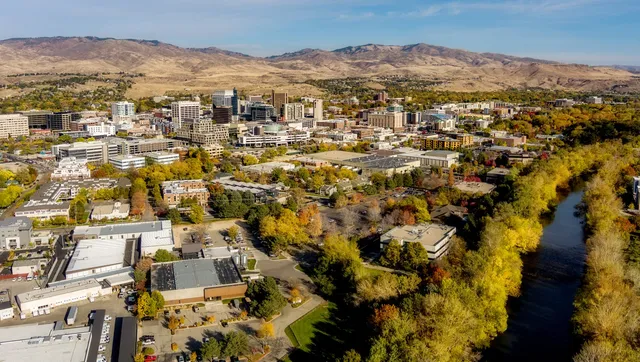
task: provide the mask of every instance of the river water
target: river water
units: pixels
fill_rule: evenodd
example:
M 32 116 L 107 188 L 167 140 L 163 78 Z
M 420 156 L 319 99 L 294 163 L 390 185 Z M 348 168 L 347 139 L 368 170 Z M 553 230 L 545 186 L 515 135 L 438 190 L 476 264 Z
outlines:
M 520 297 L 510 299 L 508 303 L 508 326 L 506 331 L 495 339 L 489 349 L 483 351 L 483 361 L 491 362 L 504 361 L 570 361 L 577 348 L 577 343 L 572 334 L 571 317 L 573 313 L 573 303 L 583 275 L 586 250 L 585 249 L 582 221 L 581 217 L 575 215 L 576 207 L 582 199 L 583 191 L 574 191 L 559 200 L 558 207 L 545 227 L 540 245 L 536 251 L 523 256 L 523 277 Z

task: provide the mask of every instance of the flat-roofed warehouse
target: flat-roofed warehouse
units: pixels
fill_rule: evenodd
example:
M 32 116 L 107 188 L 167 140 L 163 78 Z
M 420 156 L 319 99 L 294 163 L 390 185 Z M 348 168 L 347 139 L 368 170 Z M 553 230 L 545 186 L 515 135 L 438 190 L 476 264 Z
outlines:
M 127 243 L 126 239 L 103 240 L 99 239 L 78 240 L 74 251 L 65 272 L 67 279 L 74 279 L 121 269 L 132 264 L 132 255 L 126 255 Z
M 172 262 L 153 264 L 151 270 L 151 291 L 157 290 L 163 295 L 166 305 L 188 304 L 212 300 L 218 300 L 241 297 L 246 293 L 247 285 L 243 280 L 232 258 L 222 258 L 220 259 L 195 259 Z
M 63 329 L 57 327 L 59 322 L 46 324 L 26 324 L 0 328 L 0 361 L 49 361 L 72 362 L 83 362 L 87 360 L 91 347 L 92 327 L 87 326 Z

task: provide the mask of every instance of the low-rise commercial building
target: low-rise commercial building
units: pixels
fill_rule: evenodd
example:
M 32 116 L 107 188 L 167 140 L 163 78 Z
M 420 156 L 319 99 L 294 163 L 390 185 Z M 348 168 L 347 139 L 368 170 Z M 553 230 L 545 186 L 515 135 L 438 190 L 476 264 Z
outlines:
M 208 204 L 209 194 L 206 185 L 203 180 L 179 180 L 177 181 L 171 181 L 163 182 L 161 185 L 163 195 L 163 199 L 170 207 L 174 207 L 180 204 L 184 199 L 195 199 L 199 205 L 204 207 Z
M 106 240 L 94 239 L 78 240 L 74 250 L 65 271 L 65 275 L 67 279 L 76 279 L 121 269 L 125 266 L 125 259 L 131 260 L 125 254 L 127 243 L 127 239 L 110 239 Z
M 503 145 L 507 147 L 516 147 L 524 145 L 527 141 L 527 137 L 525 136 L 505 136 L 501 137 L 496 137 L 494 138 L 494 142 L 499 145 Z
M 222 156 L 223 150 L 224 152 L 224 147 L 216 143 L 211 143 L 213 144 L 209 144 L 201 145 L 202 148 L 209 153 L 210 156 L 216 158 Z
M 285 171 L 290 171 L 295 169 L 295 165 L 285 162 L 278 162 L 272 161 L 274 162 L 268 162 L 254 165 L 246 166 L 242 166 L 242 170 L 247 172 L 264 173 L 270 173 L 276 169 L 281 169 Z
M 74 229 L 72 238 L 74 241 L 86 239 L 97 239 L 108 240 L 123 239 L 132 240 L 139 244 L 139 248 L 141 256 L 145 256 L 154 255 L 156 251 L 161 249 L 169 251 L 173 251 L 174 243 L 173 234 L 170 220 L 163 221 L 142 222 L 136 223 L 116 224 L 100 226 L 78 226 Z
M 29 128 L 28 117 L 20 114 L 5 114 L 0 116 L 0 139 L 15 138 L 22 136 L 29 136 Z
M 51 180 L 64 180 L 83 179 L 87 179 L 91 177 L 91 174 L 87 164 L 87 159 L 78 159 L 75 157 L 67 157 L 60 160 L 57 166 L 54 170 L 51 175 Z
M 118 201 L 107 201 L 105 202 L 95 203 L 91 212 L 91 220 L 102 220 L 104 219 L 109 220 L 120 219 L 124 219 L 128 217 L 130 212 L 130 204 L 125 202 L 125 203 Z
M 193 259 L 174 262 L 153 264 L 151 270 L 151 291 L 158 291 L 163 295 L 166 305 L 176 305 L 243 297 L 247 289 L 247 285 L 243 280 L 232 258 L 222 258 L 220 259 Z
M 99 282 L 94 279 L 86 279 L 57 286 L 44 288 L 39 290 L 34 290 L 16 295 L 16 301 L 21 312 L 28 316 L 36 316 L 42 314 L 56 307 L 78 302 L 105 295 L 111 294 L 112 288 L 107 282 Z
M 403 112 L 391 112 L 387 112 L 373 113 L 369 113 L 368 118 L 368 125 L 375 127 L 389 128 L 395 131 L 399 131 L 404 129 L 404 116 Z
M 450 245 L 450 240 L 457 231 L 454 227 L 443 225 L 426 223 L 417 225 L 407 225 L 394 228 L 380 236 L 380 247 L 382 251 L 392 240 L 397 240 L 402 246 L 406 243 L 417 242 L 421 244 L 427 251 L 430 260 L 435 260 L 440 258 L 447 253 Z
M 436 166 L 444 168 L 449 168 L 454 165 L 457 165 L 460 157 L 460 153 L 455 151 L 443 151 L 431 150 L 427 152 L 409 148 L 407 149 L 396 149 L 400 156 L 414 160 L 420 160 L 420 167 L 425 167 Z
M 126 171 L 130 169 L 134 169 L 141 168 L 146 166 L 146 161 L 145 157 L 140 156 L 126 155 L 118 155 L 109 157 L 109 163 L 113 165 L 117 169 L 121 171 Z
M 70 200 L 74 198 L 81 189 L 94 190 L 109 188 L 127 188 L 131 186 L 130 180 L 124 178 L 119 179 L 100 179 L 70 180 L 63 182 L 51 182 L 42 186 L 31 196 L 30 200 L 21 206 L 14 212 L 15 216 L 25 216 L 30 218 L 49 219 L 58 216 L 68 217 L 69 213 Z
M 42 258 L 40 259 L 34 259 L 16 260 L 12 263 L 11 270 L 12 275 L 34 275 L 44 270 L 48 262 L 47 259 Z
M 151 161 L 151 163 L 166 165 L 172 164 L 174 162 L 179 160 L 179 156 L 177 153 L 167 152 L 152 152 L 144 154 L 145 158 Z
M 0 221 L 0 248 L 5 250 L 26 248 L 31 241 L 31 234 L 33 230 L 32 221 L 26 217 L 10 217 Z
M 4 361 L 46 361 L 75 362 L 96 361 L 100 330 L 95 330 L 96 326 L 85 326 L 70 328 L 62 328 L 61 321 L 52 323 L 23 324 L 5 327 L 0 330 L 0 355 Z M 91 352 L 94 348 L 95 352 Z
M 421 146 L 421 148 L 426 150 L 433 149 L 458 150 L 473 145 L 473 136 L 468 134 L 450 134 L 446 136 L 434 134 L 423 137 L 419 139 Z
M 146 154 L 152 152 L 166 151 L 175 148 L 184 146 L 184 142 L 173 139 L 143 139 L 127 140 L 120 138 L 109 138 L 107 142 L 116 146 L 117 148 L 117 154 L 130 155 Z
M 10 319 L 14 317 L 14 311 L 11 296 L 8 289 L 0 290 L 0 320 Z
M 275 131 L 265 130 L 261 133 L 247 134 L 239 137 L 238 142 L 239 146 L 254 147 L 274 147 L 284 145 L 290 145 L 304 143 L 310 140 L 310 133 L 305 131 L 295 131 L 279 130 Z
M 77 159 L 84 159 L 91 163 L 101 164 L 108 163 L 109 157 L 114 157 L 119 153 L 116 145 L 107 143 L 102 141 L 91 141 L 89 142 L 76 142 L 72 144 L 61 144 L 52 146 L 52 153 L 59 159 L 70 157 L 74 157 Z
M 254 195 L 256 202 L 266 202 L 270 198 L 277 198 L 282 190 L 283 191 L 287 188 L 280 184 L 270 184 L 266 185 L 250 182 L 241 182 L 228 179 L 219 179 L 212 182 L 221 185 L 225 190 L 229 190 L 241 192 L 250 192 Z
M 486 182 L 488 183 L 495 184 L 499 184 L 505 181 L 506 177 L 510 176 L 510 170 L 503 168 L 495 168 L 486 173 Z

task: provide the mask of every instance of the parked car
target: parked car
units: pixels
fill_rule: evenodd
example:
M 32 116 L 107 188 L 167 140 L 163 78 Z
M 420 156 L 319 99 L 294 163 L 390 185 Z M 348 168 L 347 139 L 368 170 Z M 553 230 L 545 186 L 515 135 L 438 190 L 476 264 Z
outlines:
M 183 356 L 182 355 L 178 355 L 177 360 L 179 362 L 185 362 L 185 360 Z
M 105 351 L 106 349 L 107 348 L 103 345 L 100 345 L 98 349 L 99 352 Z
M 104 320 L 107 321 L 111 321 L 112 319 L 113 318 L 109 315 L 105 315 L 105 316 Z
M 175 314 L 179 314 L 177 315 L 181 314 L 181 310 L 179 309 L 175 309 Z

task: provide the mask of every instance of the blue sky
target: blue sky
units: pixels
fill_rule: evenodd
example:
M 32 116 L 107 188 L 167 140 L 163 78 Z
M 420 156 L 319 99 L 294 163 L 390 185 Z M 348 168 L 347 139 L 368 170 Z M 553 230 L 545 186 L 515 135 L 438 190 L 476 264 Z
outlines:
M 595 65 L 604 64 L 640 65 L 640 0 L 469 0 L 448 1 L 422 0 L 98 0 L 5 0 L 0 13 L 0 38 L 48 36 L 70 36 L 89 35 L 120 38 L 153 39 L 181 46 L 196 47 L 213 46 L 259 56 L 273 55 L 305 48 L 318 48 L 330 50 L 346 46 L 370 43 L 403 45 L 420 42 L 481 52 L 492 52 Z

